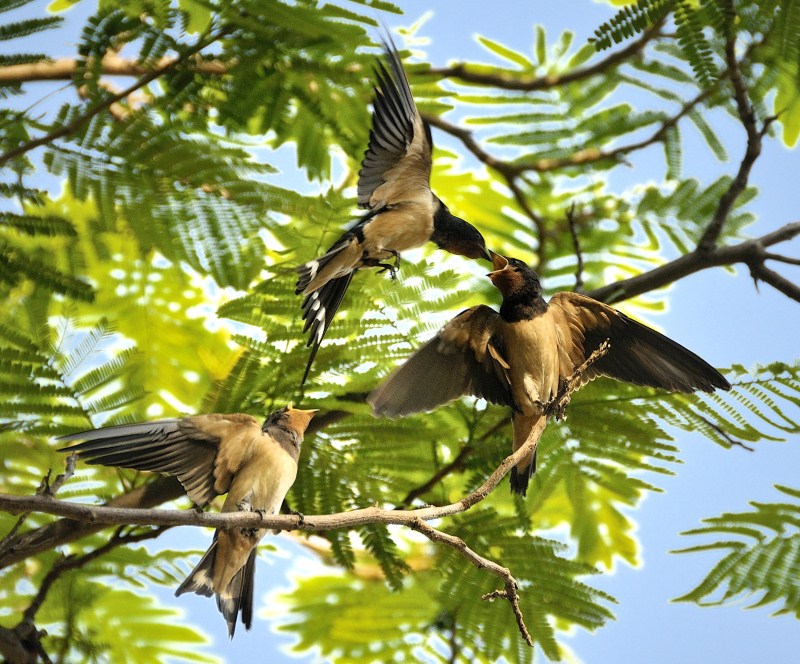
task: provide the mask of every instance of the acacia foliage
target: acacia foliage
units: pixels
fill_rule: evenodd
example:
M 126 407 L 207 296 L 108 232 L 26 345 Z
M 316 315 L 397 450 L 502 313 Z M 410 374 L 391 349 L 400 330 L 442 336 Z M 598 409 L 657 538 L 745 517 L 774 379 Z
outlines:
M 0 324 L 0 431 L 2 491 L 33 494 L 47 469 L 61 467 L 51 437 L 77 429 L 187 412 L 267 412 L 291 398 L 340 416 L 306 444 L 289 505 L 305 514 L 337 512 L 375 503 L 388 506 L 451 502 L 478 485 L 508 451 L 507 411 L 464 399 L 429 415 L 390 422 L 373 420 L 362 398 L 389 369 L 460 308 L 497 299 L 478 266 L 422 250 L 405 257 L 399 282 L 359 274 L 320 352 L 305 396 L 297 388 L 307 357 L 291 270 L 334 240 L 353 214 L 353 186 L 366 140 L 376 14 L 392 18 L 400 9 L 382 0 L 328 4 L 266 0 L 211 5 L 185 2 L 100 2 L 79 33 L 74 76 L 44 116 L 29 104 L 43 93 L 22 82 L 4 83 L 0 150 L 4 154 L 70 124 L 75 129 L 4 162 L 0 177 L 0 294 L 4 302 Z M 538 28 L 530 53 L 520 53 L 487 36 L 480 39 L 492 64 L 466 63 L 467 71 L 500 79 L 496 86 L 426 74 L 427 64 L 407 65 L 421 111 L 461 122 L 502 165 L 468 162 L 466 144 L 449 142 L 435 154 L 434 188 L 455 213 L 478 224 L 492 248 L 536 263 L 550 291 L 573 287 L 578 262 L 565 212 L 572 203 L 586 289 L 644 272 L 696 246 L 732 178 L 704 182 L 681 176 L 682 132 L 692 122 L 718 160 L 727 158 L 733 147 L 705 119 L 710 108 L 736 114 L 723 66 L 718 14 L 672 2 L 623 31 L 600 33 L 623 38 L 673 15 L 686 39 L 652 38 L 628 58 L 608 63 L 591 75 L 526 91 L 501 85 L 579 72 L 603 60 L 593 44 L 577 44 L 569 31 L 552 39 Z M 797 434 L 800 368 L 787 357 L 767 367 L 729 367 L 730 395 L 689 398 L 598 380 L 575 395 L 566 424 L 548 427 L 541 444 L 539 469 L 527 501 L 497 491 L 477 509 L 440 526 L 510 568 L 522 587 L 522 609 L 537 647 L 551 660 L 565 654 L 561 634 L 576 626 L 596 630 L 613 616 L 613 598 L 591 586 L 591 575 L 640 558 L 632 511 L 679 459 L 675 430 L 699 430 L 723 446 Z M 531 661 L 508 606 L 477 599 L 497 583 L 452 551 L 421 543 L 401 530 L 375 525 L 328 533 L 326 561 L 348 573 L 303 578 L 284 600 L 290 617 L 281 628 L 298 636 L 297 651 L 314 648 L 343 661 L 373 661 L 375 643 L 396 654 L 468 661 Z M 119 629 L 156 635 L 135 653 L 135 661 L 160 661 L 168 655 L 205 661 L 198 628 L 168 626 L 176 611 L 136 592 L 150 583 L 174 587 L 194 559 L 194 552 L 138 548 L 119 548 L 60 576 L 36 617 L 47 649 L 68 659 L 121 658 Z M 750 49 L 742 70 L 759 119 L 768 116 L 774 99 L 785 142 L 796 142 L 800 111 L 796 82 L 795 3 L 783 1 L 775 13 L 743 1 L 735 6 L 749 21 L 726 23 Z M 111 48 L 148 71 L 211 37 L 209 46 L 118 103 L 80 122 L 90 108 L 108 97 L 101 57 Z M 2 625 L 11 627 L 60 557 L 53 549 L 3 571 Z M 82 500 L 107 499 L 151 481 L 146 474 L 81 467 L 58 496 Z M 640 141 L 663 145 L 664 175 L 614 192 L 606 180 Z M 19 46 L 4 66 L 47 61 L 33 50 L 33 35 L 54 37 L 67 26 L 57 15 L 5 21 L 1 35 Z M 766 576 L 735 572 L 750 560 L 742 554 L 685 599 L 698 600 L 727 581 L 730 594 L 759 591 Z M 783 552 L 797 551 L 795 531 L 771 563 L 769 598 L 794 593 Z M 721 242 L 745 240 L 754 190 L 745 191 L 727 220 Z M 70 554 L 89 554 L 110 541 L 106 531 L 67 544 Z M 645 296 L 627 307 L 640 315 L 660 308 L 664 300 Z M 758 521 L 786 519 L 785 509 L 760 509 Z M 34 530 L 52 519 L 30 514 L 21 529 Z M 305 186 L 289 188 L 285 174 L 301 171 Z M 646 95 L 635 109 L 625 98 L 632 87 Z M 0 532 L 10 532 L 17 519 L 0 514 Z M 420 492 L 443 467 L 450 471 Z M 563 542 L 550 536 L 567 528 Z

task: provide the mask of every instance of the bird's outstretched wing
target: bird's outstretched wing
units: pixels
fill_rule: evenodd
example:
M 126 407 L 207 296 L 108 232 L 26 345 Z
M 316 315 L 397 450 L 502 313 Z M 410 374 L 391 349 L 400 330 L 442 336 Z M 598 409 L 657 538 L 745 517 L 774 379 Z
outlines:
M 166 473 L 176 476 L 193 502 L 199 506 L 204 506 L 217 495 L 227 491 L 227 487 L 215 487 L 215 462 L 220 443 L 226 432 L 235 427 L 252 426 L 259 427 L 257 420 L 248 415 L 226 415 L 212 414 L 115 426 L 71 434 L 58 438 L 66 442 L 80 440 L 84 442 L 59 450 L 66 452 L 77 452 L 87 463 Z
M 500 339 L 494 334 L 499 315 L 491 307 L 480 305 L 463 311 L 440 330 L 437 335 L 418 350 L 366 398 L 376 415 L 394 417 L 429 410 L 463 395 L 472 395 L 496 404 L 514 405 L 507 373 L 508 365 L 502 355 L 503 351 Z
M 396 48 L 393 43 L 384 42 L 386 65 L 379 61 L 375 68 L 376 84 L 374 88 L 372 123 L 368 147 L 363 158 L 357 188 L 359 206 L 374 209 L 405 200 L 417 198 L 421 190 L 429 189 L 431 166 L 432 141 L 429 127 L 423 122 L 414 102 L 406 75 Z
M 673 391 L 688 393 L 697 390 L 710 392 L 717 388 L 727 390 L 731 385 L 717 370 L 696 354 L 664 335 L 632 319 L 613 308 L 591 298 L 574 293 L 562 292 L 552 297 L 548 303 L 548 315 L 553 316 L 562 342 L 561 377 L 568 377 L 607 338 L 610 342 L 610 350 L 587 369 L 584 375 L 584 383 L 600 375 L 639 385 L 663 388 Z

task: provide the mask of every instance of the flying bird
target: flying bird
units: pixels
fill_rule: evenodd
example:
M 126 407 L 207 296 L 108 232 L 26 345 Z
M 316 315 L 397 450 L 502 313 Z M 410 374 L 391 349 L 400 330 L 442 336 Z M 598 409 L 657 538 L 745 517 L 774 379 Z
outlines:
M 262 425 L 252 416 L 245 414 L 211 414 L 122 425 L 71 434 L 58 439 L 64 441 L 85 441 L 59 451 L 77 453 L 89 463 L 167 473 L 176 476 L 193 502 L 200 507 L 207 505 L 216 495 L 228 493 L 221 511 L 253 510 L 273 514 L 278 512 L 286 494 L 295 481 L 299 454 L 305 431 L 317 410 L 297 410 L 290 405 L 271 413 Z M 211 545 L 192 572 L 176 591 L 176 596 L 190 591 L 205 596 L 216 594 L 217 604 L 227 623 L 229 636 L 233 637 L 239 613 L 246 630 L 252 625 L 254 577 L 257 546 L 266 529 L 233 528 L 216 530 Z
M 395 277 L 400 261 L 400 252 L 424 245 L 428 241 L 451 253 L 471 258 L 491 260 L 482 235 L 474 226 L 454 215 L 430 188 L 433 143 L 429 126 L 422 119 L 415 105 L 399 55 L 394 45 L 384 42 L 386 64 L 380 61 L 376 63 L 371 133 L 357 182 L 358 205 L 369 210 L 321 256 L 299 267 L 295 293 L 305 295 L 302 305 L 305 332 L 311 330 L 307 345 L 312 349 L 301 384 L 305 382 L 316 354 L 357 270 L 378 267 Z
M 608 351 L 577 376 L 580 386 L 600 375 L 631 383 L 687 393 L 697 390 L 731 389 L 727 380 L 706 361 L 674 341 L 609 306 L 584 295 L 563 291 L 544 301 L 538 275 L 522 261 L 493 254 L 493 271 L 487 275 L 503 297 L 499 312 L 482 304 L 459 313 L 367 397 L 376 415 L 394 417 L 432 409 L 462 395 L 471 395 L 512 408 L 514 451 L 523 445 L 537 419 L 546 414 L 563 385 L 606 339 L 610 344 Z M 535 465 L 535 453 L 520 462 L 511 472 L 511 490 L 524 496 Z

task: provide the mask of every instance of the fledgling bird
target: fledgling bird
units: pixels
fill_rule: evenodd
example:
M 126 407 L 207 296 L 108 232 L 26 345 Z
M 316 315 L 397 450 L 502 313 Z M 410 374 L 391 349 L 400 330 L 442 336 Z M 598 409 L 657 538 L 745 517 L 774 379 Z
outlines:
M 85 441 L 59 451 L 76 452 L 88 463 L 167 473 L 176 476 L 193 502 L 199 507 L 205 506 L 217 495 L 228 493 L 221 511 L 253 510 L 273 514 L 278 512 L 286 494 L 295 480 L 300 449 L 306 429 L 317 410 L 297 410 L 290 405 L 270 414 L 262 425 L 252 416 L 245 414 L 209 414 L 115 426 L 66 435 L 60 441 Z M 238 615 L 247 630 L 251 628 L 253 611 L 253 588 L 257 545 L 267 531 L 263 529 L 216 529 L 211 545 L 192 572 L 176 591 L 176 596 L 190 591 L 205 596 L 216 594 L 218 607 L 228 625 L 229 637 L 233 637 Z
M 547 411 L 562 386 L 604 341 L 610 341 L 609 350 L 578 376 L 580 386 L 600 375 L 635 384 L 688 393 L 697 390 L 731 389 L 727 380 L 703 359 L 676 342 L 607 305 L 586 296 L 570 292 L 558 292 L 548 301 L 544 301 L 538 275 L 521 260 L 493 254 L 494 270 L 487 275 L 503 297 L 499 312 L 482 304 L 460 312 L 367 397 L 376 415 L 392 417 L 428 410 L 465 394 L 512 407 L 514 451 L 523 445 L 536 421 Z M 535 465 L 535 452 L 511 471 L 511 490 L 524 496 Z
M 429 126 L 422 119 L 415 105 L 399 55 L 394 45 L 384 42 L 386 66 L 379 60 L 376 65 L 371 133 L 360 171 L 357 185 L 358 205 L 369 210 L 321 256 L 299 267 L 295 293 L 305 295 L 302 305 L 305 332 L 311 330 L 307 345 L 312 349 L 301 384 L 305 382 L 312 363 L 356 271 L 364 268 L 379 267 L 395 275 L 399 265 L 400 252 L 421 246 L 430 241 L 448 252 L 466 257 L 491 259 L 482 235 L 474 226 L 454 215 L 430 188 L 433 143 Z

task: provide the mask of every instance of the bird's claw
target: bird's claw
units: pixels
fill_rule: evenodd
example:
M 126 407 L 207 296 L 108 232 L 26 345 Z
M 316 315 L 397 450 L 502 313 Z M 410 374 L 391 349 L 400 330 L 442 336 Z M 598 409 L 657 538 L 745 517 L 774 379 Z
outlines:
M 265 509 L 253 509 L 252 505 L 244 501 L 239 501 L 241 502 L 236 504 L 241 508 L 242 504 L 248 508 L 241 511 L 253 512 L 259 515 L 262 519 L 269 514 Z M 257 538 L 259 533 L 260 528 L 256 527 L 241 528 L 242 535 L 252 538 Z
M 290 509 L 288 509 L 288 513 L 298 518 L 298 525 L 301 526 L 305 525 L 305 516 L 301 512 Z
M 395 260 L 394 264 L 384 263 L 377 263 L 376 267 L 380 267 L 379 273 L 387 271 L 390 273 L 390 277 L 392 281 L 396 281 L 401 261 L 401 256 L 399 252 L 395 250 L 386 250 L 389 254 L 393 256 Z

